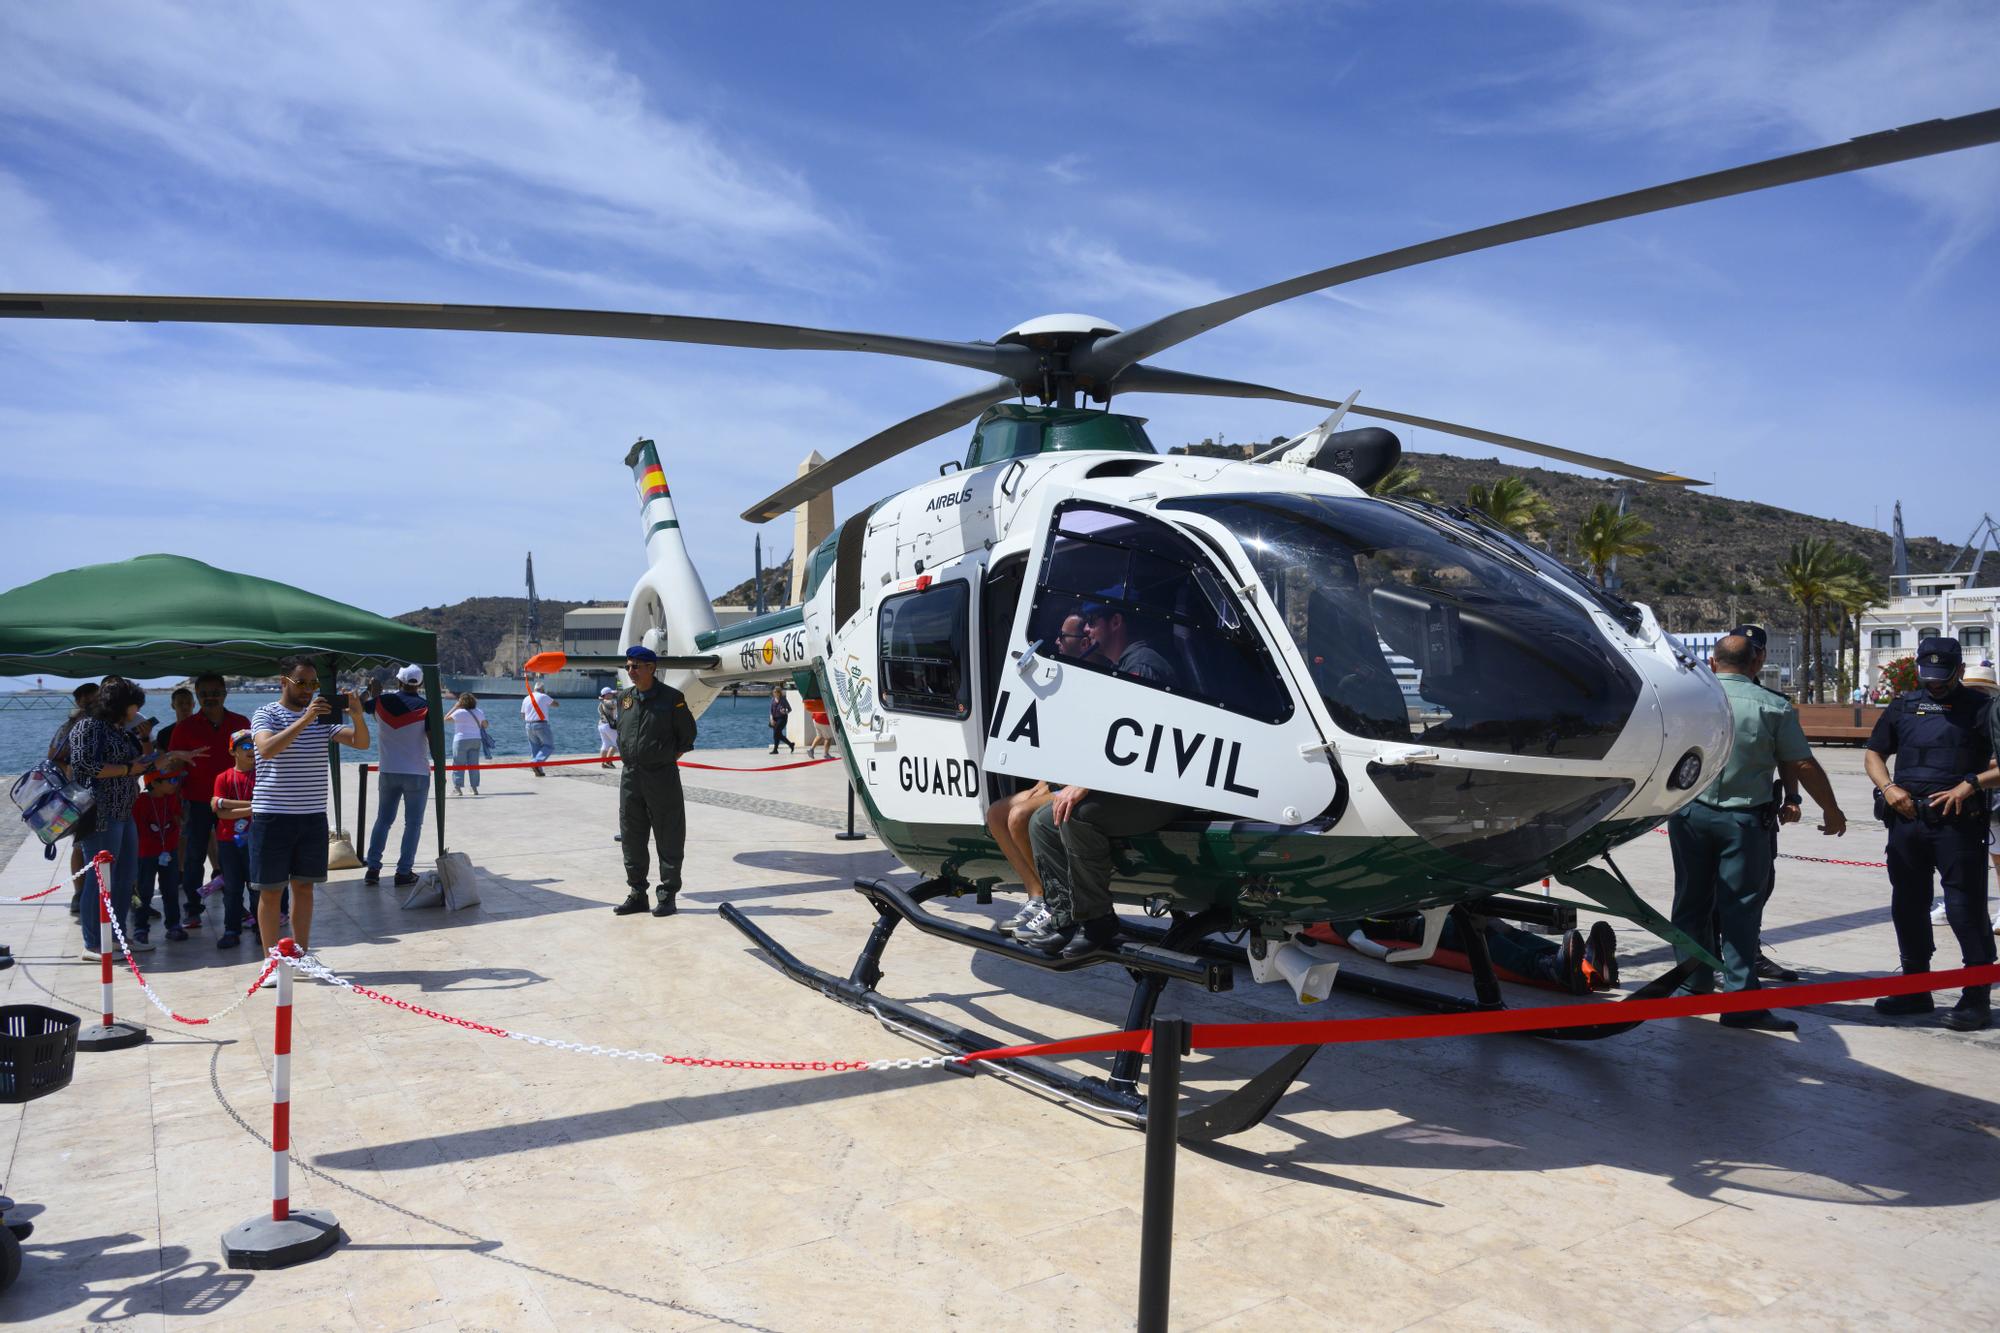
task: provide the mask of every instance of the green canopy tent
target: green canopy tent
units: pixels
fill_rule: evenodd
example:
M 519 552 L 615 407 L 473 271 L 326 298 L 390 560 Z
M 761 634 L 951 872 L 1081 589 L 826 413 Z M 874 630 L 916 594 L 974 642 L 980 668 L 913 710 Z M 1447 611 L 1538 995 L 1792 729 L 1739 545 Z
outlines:
M 186 557 L 157 554 L 58 573 L 0 595 L 0 674 L 152 677 L 213 671 L 236 675 L 275 675 L 277 661 L 294 653 L 314 656 L 329 690 L 339 672 L 410 663 L 423 667 L 434 772 L 434 802 L 439 850 L 445 849 L 443 713 L 434 633 L 271 580 L 223 570 Z M 341 810 L 337 746 L 330 754 L 335 818 Z

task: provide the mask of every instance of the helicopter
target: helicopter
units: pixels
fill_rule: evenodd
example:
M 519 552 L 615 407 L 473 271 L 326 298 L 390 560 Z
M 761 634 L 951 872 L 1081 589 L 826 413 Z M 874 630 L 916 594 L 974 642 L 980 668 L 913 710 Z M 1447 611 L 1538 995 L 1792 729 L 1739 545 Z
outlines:
M 25 318 L 253 323 L 564 334 L 772 349 L 865 352 L 960 365 L 994 378 L 837 454 L 744 511 L 763 523 L 947 431 L 973 426 L 965 458 L 852 514 L 804 558 L 806 595 L 798 606 L 720 629 L 682 534 L 657 443 L 641 438 L 624 457 L 637 487 L 647 563 L 629 601 L 622 639 L 650 647 L 697 714 L 729 685 L 788 680 L 827 718 L 867 822 L 921 882 L 857 881 L 878 917 L 847 977 L 809 966 L 731 904 L 721 912 L 791 978 L 938 1050 L 963 1054 L 1004 1045 L 881 993 L 883 952 L 900 925 L 1049 971 L 1115 966 L 1133 977 L 1125 1028 L 1144 1027 L 1170 981 L 1225 992 L 1241 968 L 1311 1004 L 1338 987 L 1451 1010 L 1502 1003 L 1480 928 L 1492 916 L 1558 926 L 1575 906 L 1514 891 L 1549 880 L 1712 964 L 1716 960 L 1644 901 L 1609 856 L 1690 801 L 1728 758 L 1732 727 L 1721 687 L 1643 605 L 1625 601 L 1469 510 L 1369 492 L 1398 462 L 1402 442 L 1383 426 L 1344 428 L 1350 415 L 1435 430 L 1661 486 L 1702 484 L 1676 473 L 1396 410 L 1154 366 L 1148 359 L 1228 321 L 1292 298 L 1449 257 L 1743 193 L 1984 145 L 2000 139 L 2000 109 L 1919 124 L 1448 236 L 1313 272 L 1127 328 L 1074 312 L 1029 319 L 994 340 L 962 342 L 689 316 L 507 307 L 199 297 L 0 294 L 0 315 Z M 1003 792 L 1039 780 L 1175 803 L 1184 816 L 1115 849 L 1115 898 L 1161 924 L 1130 923 L 1121 943 L 1090 955 L 1050 957 L 927 906 L 940 896 L 989 895 L 1014 878 L 984 820 Z M 1328 410 L 1318 424 L 1245 460 L 1164 454 L 1113 400 L 1144 392 L 1266 399 Z M 1430 958 L 1455 919 L 1475 981 L 1471 1000 L 1346 970 L 1306 933 L 1327 923 L 1390 913 L 1420 916 L 1422 940 L 1388 954 L 1392 963 Z M 1141 1053 L 1118 1052 L 1105 1078 L 1034 1058 L 967 1065 L 1116 1120 L 1142 1122 Z M 1089 606 L 1142 626 L 1174 670 L 1151 680 L 1060 650 L 1063 621 Z M 1317 1049 L 1302 1045 L 1211 1106 L 1182 1113 L 1183 1139 L 1216 1139 L 1261 1121 Z M 1635 993 L 1664 994 L 1687 975 L 1687 961 Z M 1610 1003 L 1604 1025 L 1566 1031 L 1588 1039 L 1623 1030 Z

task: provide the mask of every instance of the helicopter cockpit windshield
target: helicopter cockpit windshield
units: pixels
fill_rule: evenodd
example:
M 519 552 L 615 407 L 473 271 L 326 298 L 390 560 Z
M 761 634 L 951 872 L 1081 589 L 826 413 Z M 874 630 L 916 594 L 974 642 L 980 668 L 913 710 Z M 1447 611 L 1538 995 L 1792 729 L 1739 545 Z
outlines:
M 1353 735 L 1454 749 L 1597 760 L 1609 752 L 1639 699 L 1639 681 L 1576 603 L 1518 563 L 1447 527 L 1373 500 L 1260 493 L 1166 499 L 1159 508 L 1206 515 L 1235 534 L 1292 638 L 1335 725 Z

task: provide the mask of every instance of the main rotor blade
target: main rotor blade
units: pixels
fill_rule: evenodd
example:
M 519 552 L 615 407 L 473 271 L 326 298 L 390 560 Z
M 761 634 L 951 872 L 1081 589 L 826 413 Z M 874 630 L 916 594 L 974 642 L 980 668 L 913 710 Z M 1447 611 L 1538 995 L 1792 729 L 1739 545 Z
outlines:
M 1086 368 L 1102 382 L 1126 367 L 1245 314 L 1300 296 L 1376 275 L 1533 238 L 1764 189 L 1987 144 L 2000 140 L 2000 108 L 1955 118 L 1934 120 L 1865 136 L 1842 143 L 1567 207 L 1438 239 L 1321 270 L 1173 314 L 1101 340 L 1086 355 Z
M 1353 413 L 1429 429 L 1571 463 L 1649 483 L 1689 486 L 1708 485 L 1697 479 L 1482 429 L 1356 403 L 1349 410 Z M 1270 387 L 1140 365 L 1127 368 L 1112 382 L 1114 393 L 1149 392 L 1269 399 L 1332 409 L 1341 408 L 1342 402 Z
M 810 328 L 790 325 L 692 316 L 527 307 L 213 297 L 0 293 L 0 317 L 107 321 L 227 323 L 475 331 L 622 338 L 763 349 L 869 352 L 942 362 L 995 373 L 1032 374 L 1036 358 L 1027 348 Z
M 890 427 L 840 453 L 744 511 L 741 517 L 753 523 L 766 522 L 883 462 L 978 417 L 986 408 L 1016 395 L 1019 390 L 1011 379 L 990 381 L 979 388 Z

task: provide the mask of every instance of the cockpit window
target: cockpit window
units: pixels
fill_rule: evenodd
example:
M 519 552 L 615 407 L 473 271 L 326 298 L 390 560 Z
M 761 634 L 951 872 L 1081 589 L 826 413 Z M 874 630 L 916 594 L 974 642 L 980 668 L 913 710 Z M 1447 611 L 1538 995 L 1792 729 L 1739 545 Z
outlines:
M 1191 539 L 1157 519 L 1075 501 L 1058 509 L 1031 608 L 1028 634 L 1040 656 L 1205 702 L 1246 717 L 1276 724 L 1292 716 L 1293 703 L 1271 654 L 1235 596 Z
M 1477 541 L 1375 500 L 1272 494 L 1244 494 L 1171 499 L 1159 507 L 1205 514 L 1234 533 L 1304 658 L 1308 672 L 1337 726 L 1354 735 L 1450 748 L 1571 758 L 1602 758 L 1616 740 L 1638 699 L 1638 677 L 1607 644 L 1583 609 L 1518 561 L 1503 558 Z

